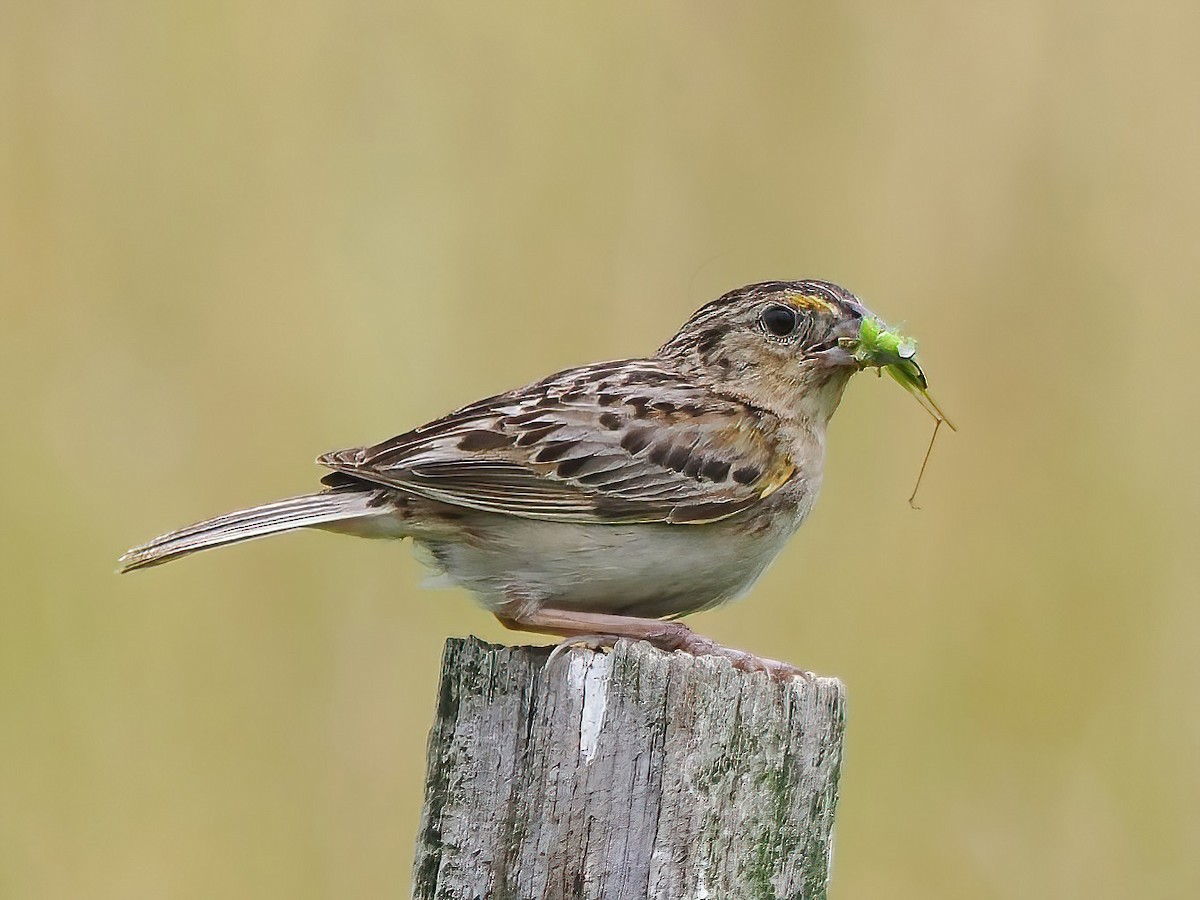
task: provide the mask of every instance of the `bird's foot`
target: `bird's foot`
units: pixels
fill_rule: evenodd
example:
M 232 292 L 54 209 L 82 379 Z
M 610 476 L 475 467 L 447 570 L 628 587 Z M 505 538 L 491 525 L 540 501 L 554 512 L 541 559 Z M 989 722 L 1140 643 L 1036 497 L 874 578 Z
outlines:
M 723 645 L 713 640 L 698 634 L 680 623 L 669 623 L 678 626 L 682 629 L 682 633 L 665 642 L 660 642 L 649 637 L 649 642 L 664 649 L 681 651 L 694 656 L 711 656 L 729 660 L 736 669 L 747 672 L 764 672 L 779 680 L 785 680 L 798 677 L 808 682 L 813 677 L 811 673 L 785 662 L 758 656 L 749 652 Z
M 644 640 L 662 650 L 683 652 L 695 656 L 710 656 L 729 660 L 736 669 L 748 672 L 764 672 L 779 680 L 797 678 L 811 680 L 813 674 L 787 663 L 757 656 L 746 651 L 728 647 L 698 634 L 681 622 L 531 607 L 519 609 L 519 615 L 504 616 L 500 620 L 509 627 L 519 630 L 529 630 L 567 636 L 552 650 L 548 665 L 570 648 L 581 647 L 597 651 L 611 648 L 618 639 Z

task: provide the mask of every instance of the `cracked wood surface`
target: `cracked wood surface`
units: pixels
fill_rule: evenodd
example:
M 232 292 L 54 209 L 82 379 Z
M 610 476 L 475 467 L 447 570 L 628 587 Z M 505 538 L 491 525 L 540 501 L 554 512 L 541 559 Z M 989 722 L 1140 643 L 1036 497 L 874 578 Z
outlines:
M 436 720 L 430 735 L 427 784 L 413 875 L 413 897 L 419 900 L 647 900 L 825 898 L 844 726 L 844 690 L 836 679 L 778 681 L 734 670 L 727 661 L 666 653 L 642 643 L 619 642 L 611 653 L 572 648 L 546 667 L 548 648 L 492 646 L 470 638 L 446 643 Z

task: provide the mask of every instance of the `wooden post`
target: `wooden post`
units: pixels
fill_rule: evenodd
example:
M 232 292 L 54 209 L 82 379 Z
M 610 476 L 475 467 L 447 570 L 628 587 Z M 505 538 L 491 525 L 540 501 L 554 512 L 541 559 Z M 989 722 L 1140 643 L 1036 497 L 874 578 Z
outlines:
M 836 679 L 779 681 L 734 670 L 727 661 L 660 651 L 644 643 L 619 642 L 610 653 L 572 648 L 546 667 L 548 648 L 493 646 L 471 638 L 446 643 L 436 721 L 429 737 L 428 776 L 413 876 L 415 900 L 678 900 L 762 898 L 825 898 L 844 728 L 844 690 Z

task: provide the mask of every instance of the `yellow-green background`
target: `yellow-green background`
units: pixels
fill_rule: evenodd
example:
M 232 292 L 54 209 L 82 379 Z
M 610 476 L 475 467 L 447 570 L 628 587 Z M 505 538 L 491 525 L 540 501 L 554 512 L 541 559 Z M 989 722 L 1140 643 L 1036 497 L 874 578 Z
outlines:
M 301 533 L 118 579 L 113 562 L 126 546 L 197 518 L 311 488 L 317 452 L 382 439 L 463 403 L 572 364 L 651 351 L 700 302 L 747 281 L 808 276 L 839 280 L 919 337 L 936 395 L 962 429 L 936 446 L 919 513 L 905 504 L 931 423 L 892 382 L 858 378 L 833 424 L 825 492 L 815 515 L 748 600 L 692 620 L 706 634 L 844 678 L 851 700 L 832 894 L 837 898 L 1191 898 L 1200 893 L 1200 758 L 1196 306 L 1200 291 L 1200 8 L 1193 3 L 1058 2 L 487 4 L 372 2 L 16 2 L 0 5 L 0 358 L 3 380 L 0 514 L 0 896 L 18 898 L 384 898 L 406 894 L 441 642 L 449 634 L 512 639 L 459 592 L 425 592 L 405 547 Z

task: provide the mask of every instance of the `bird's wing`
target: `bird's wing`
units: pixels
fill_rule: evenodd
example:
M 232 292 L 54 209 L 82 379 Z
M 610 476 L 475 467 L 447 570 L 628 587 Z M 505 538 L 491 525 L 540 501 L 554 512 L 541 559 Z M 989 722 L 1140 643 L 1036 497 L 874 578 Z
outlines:
M 628 360 L 569 370 L 532 385 L 473 404 L 381 444 L 326 454 L 318 462 L 345 476 L 458 506 L 548 521 L 599 523 L 667 522 L 707 523 L 738 513 L 774 492 L 791 478 L 796 468 L 776 438 L 777 421 L 770 414 L 709 391 L 654 360 Z

